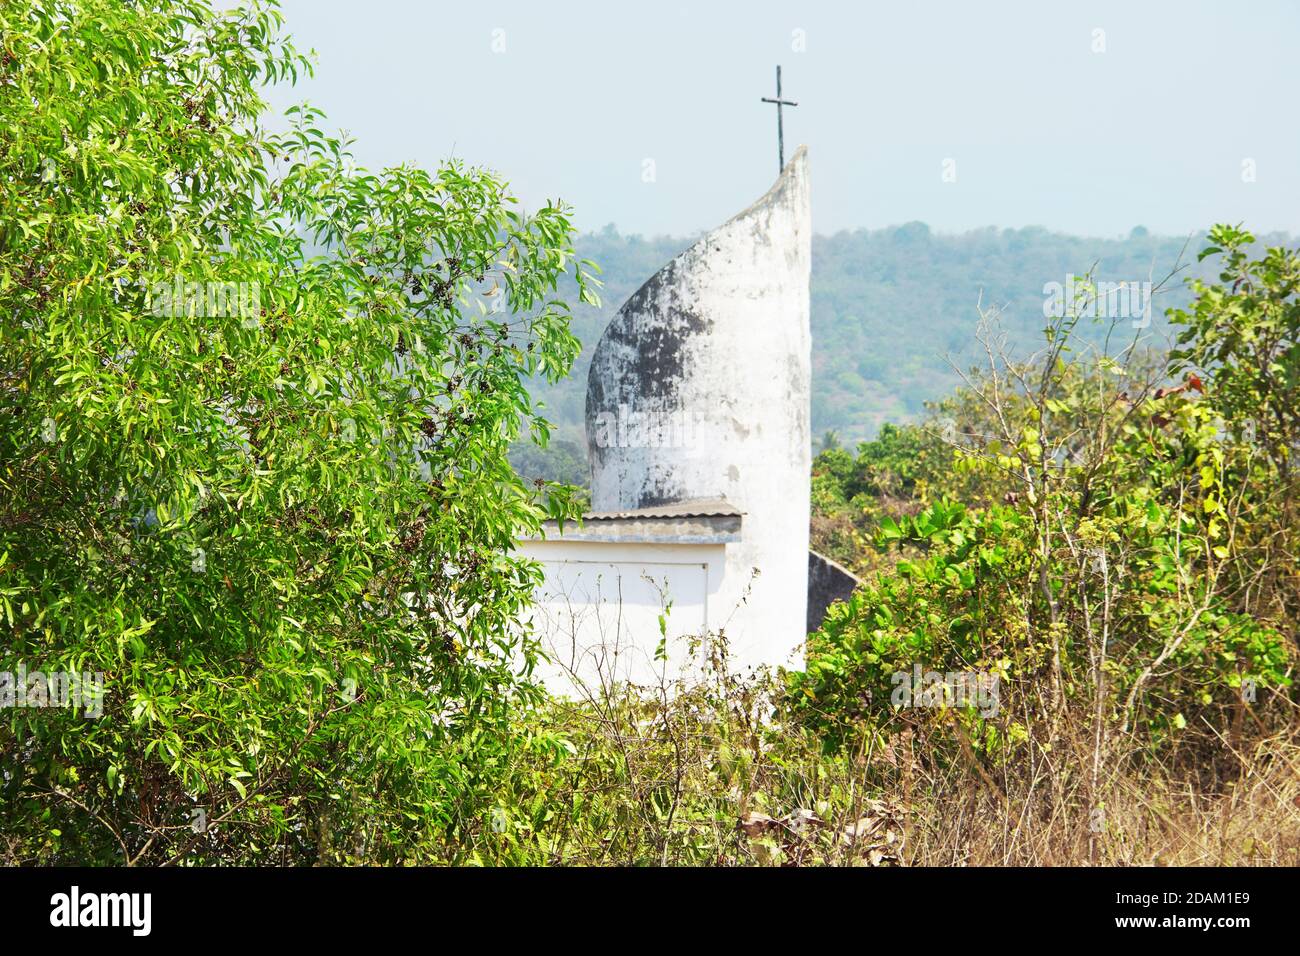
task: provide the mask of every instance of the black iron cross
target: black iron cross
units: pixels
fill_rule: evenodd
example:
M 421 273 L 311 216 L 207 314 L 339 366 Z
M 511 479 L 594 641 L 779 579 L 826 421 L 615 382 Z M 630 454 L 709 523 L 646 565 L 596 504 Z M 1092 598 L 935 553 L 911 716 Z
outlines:
M 781 96 L 781 68 L 778 64 L 776 68 L 776 98 L 761 97 L 762 102 L 775 104 L 777 108 L 778 126 L 778 138 L 779 172 L 784 169 L 783 122 L 782 110 L 783 106 L 797 107 L 798 103 L 793 101 L 783 100 Z

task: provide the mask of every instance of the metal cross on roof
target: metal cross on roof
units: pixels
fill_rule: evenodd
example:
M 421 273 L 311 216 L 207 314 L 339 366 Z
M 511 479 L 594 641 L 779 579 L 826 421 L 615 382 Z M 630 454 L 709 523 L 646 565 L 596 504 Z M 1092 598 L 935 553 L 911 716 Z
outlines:
M 785 100 L 781 98 L 781 68 L 778 64 L 776 68 L 776 98 L 761 97 L 762 102 L 775 104 L 777 108 L 778 126 L 778 142 L 779 172 L 784 169 L 783 122 L 782 107 L 787 106 L 795 107 L 799 104 L 793 101 Z

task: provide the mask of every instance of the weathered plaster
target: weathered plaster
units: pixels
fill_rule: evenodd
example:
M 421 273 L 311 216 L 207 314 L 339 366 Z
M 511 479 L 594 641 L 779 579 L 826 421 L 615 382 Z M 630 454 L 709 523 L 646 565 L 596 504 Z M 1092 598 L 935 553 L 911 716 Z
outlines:
M 801 146 L 770 191 L 755 204 L 703 238 L 663 268 L 626 302 L 596 347 L 588 380 L 587 421 L 594 511 L 634 509 L 693 498 L 723 497 L 746 513 L 739 540 L 726 545 L 725 573 L 710 600 L 713 624 L 724 624 L 739 664 L 784 663 L 795 654 L 806 633 L 810 455 L 809 410 L 810 357 L 809 294 L 811 226 L 807 153 Z M 667 428 L 686 417 L 694 424 L 683 441 L 610 443 L 598 427 L 602 416 L 617 415 L 622 408 Z

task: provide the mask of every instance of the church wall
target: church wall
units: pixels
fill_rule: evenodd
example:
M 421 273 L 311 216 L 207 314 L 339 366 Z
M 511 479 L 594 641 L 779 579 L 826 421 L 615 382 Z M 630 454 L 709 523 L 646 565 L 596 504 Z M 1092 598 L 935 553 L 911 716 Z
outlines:
M 521 542 L 518 553 L 541 563 L 546 577 L 538 592 L 531 622 L 551 662 L 540 668 L 540 675 L 553 692 L 581 696 L 574 684 L 574 674 L 591 688 L 614 679 L 655 686 L 661 676 L 689 675 L 687 640 L 714 627 L 726 562 L 724 544 L 614 544 L 602 542 L 550 540 Z M 662 637 L 666 637 L 667 661 L 657 661 L 654 655 Z M 658 621 L 665 614 L 663 633 Z
M 592 507 L 597 511 L 641 508 L 691 499 L 723 496 L 746 513 L 739 542 L 726 546 L 726 571 L 717 600 L 728 609 L 728 634 L 740 665 L 787 662 L 803 641 L 806 627 L 810 455 L 809 414 L 810 346 L 808 290 L 811 230 L 806 151 L 800 149 L 769 194 L 673 260 L 628 300 L 606 331 L 593 356 L 587 395 L 587 435 L 592 465 Z

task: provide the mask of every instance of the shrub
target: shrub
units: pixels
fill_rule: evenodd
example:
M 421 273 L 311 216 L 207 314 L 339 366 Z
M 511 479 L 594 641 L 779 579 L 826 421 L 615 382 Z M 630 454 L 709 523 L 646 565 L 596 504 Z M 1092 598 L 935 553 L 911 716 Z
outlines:
M 0 667 L 104 673 L 107 687 L 102 719 L 66 710 L 5 709 L 0 727 L 0 831 L 19 835 L 16 859 L 83 863 L 388 861 L 420 858 L 421 846 L 455 832 L 486 803 L 504 755 L 532 740 L 512 715 L 538 693 L 527 677 L 536 650 L 515 625 L 534 585 L 536 569 L 509 555 L 517 529 L 537 526 L 544 511 L 507 462 L 507 448 L 525 423 L 544 431 L 521 382 L 530 374 L 562 375 L 578 350 L 558 284 L 569 274 L 581 299 L 593 299 L 587 268 L 574 261 L 566 209 L 551 204 L 525 217 L 498 176 L 451 162 L 434 173 L 402 166 L 374 174 L 353 167 L 345 142 L 321 133 L 316 110 L 294 108 L 288 132 L 272 135 L 263 128 L 259 83 L 295 76 L 308 65 L 281 38 L 275 5 L 256 1 L 222 12 L 199 0 L 124 5 L 112 0 L 23 0 L 0 7 L 0 114 L 13 119 L 0 140 L 0 612 L 6 624 Z M 548 488 L 553 514 L 571 511 L 564 488 Z M 257 294 L 207 296 L 231 287 Z

